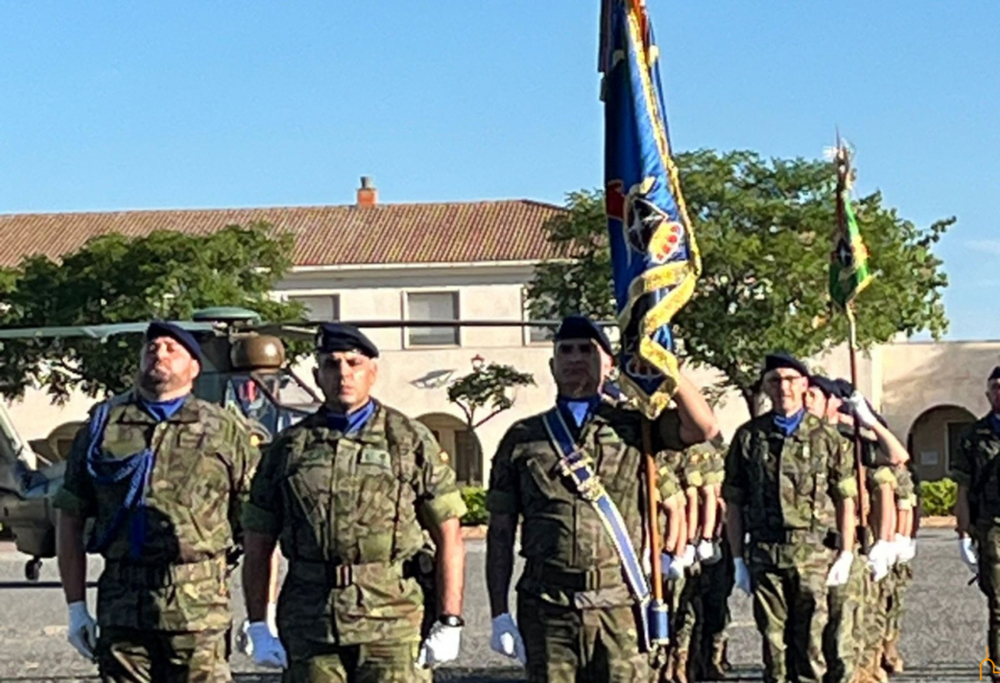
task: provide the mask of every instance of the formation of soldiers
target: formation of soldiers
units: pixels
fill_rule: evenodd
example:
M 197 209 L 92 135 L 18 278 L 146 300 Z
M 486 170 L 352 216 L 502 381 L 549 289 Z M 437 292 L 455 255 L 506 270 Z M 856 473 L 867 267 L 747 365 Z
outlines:
M 556 331 L 551 369 L 559 393 L 551 411 L 512 424 L 493 458 L 488 494 L 487 582 L 492 618 L 491 648 L 523 664 L 530 681 L 660 681 L 723 680 L 727 670 L 727 600 L 734 587 L 753 596 L 754 618 L 762 636 L 765 681 L 876 681 L 903 670 L 898 650 L 900 618 L 915 551 L 916 490 L 906 451 L 851 384 L 814 375 L 797 359 L 778 353 L 765 358 L 760 385 L 773 407 L 740 427 L 727 450 L 712 410 L 696 387 L 681 375 L 673 405 L 653 423 L 603 392 L 614 364 L 611 344 L 599 327 L 583 316 L 569 316 Z M 69 642 L 110 681 L 228 681 L 231 628 L 229 579 L 242 554 L 250 649 L 257 664 L 282 669 L 285 681 L 431 681 L 433 667 L 458 658 L 463 627 L 464 549 L 458 521 L 466 511 L 447 457 L 425 426 L 370 396 L 378 374 L 378 349 L 356 327 L 324 324 L 317 339 L 315 379 L 325 398 L 322 409 L 279 434 L 260 456 L 246 424 L 237 414 L 194 397 L 191 387 L 202 367 L 199 344 L 179 326 L 150 324 L 134 390 L 96 406 L 75 440 L 60 494 L 59 565 L 69 609 Z M 960 487 L 958 521 L 962 557 L 977 573 L 990 607 L 990 656 L 1000 655 L 1000 367 L 990 376 L 988 396 L 995 411 L 965 436 L 955 467 Z M 655 499 L 672 639 L 667 649 L 649 645 L 644 581 L 650 561 L 646 502 Z M 86 551 L 104 555 L 95 622 L 85 601 Z M 272 605 L 273 553 L 277 545 L 289 564 L 276 605 Z M 526 565 L 516 584 L 516 619 L 509 603 L 517 535 Z M 648 450 L 655 454 L 659 474 L 652 497 L 640 473 Z M 861 468 L 855 463 L 855 439 L 860 440 Z

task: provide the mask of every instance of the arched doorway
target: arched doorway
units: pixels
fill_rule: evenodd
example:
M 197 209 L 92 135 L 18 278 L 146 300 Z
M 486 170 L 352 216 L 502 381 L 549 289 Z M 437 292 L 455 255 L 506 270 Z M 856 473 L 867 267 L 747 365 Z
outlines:
M 432 413 L 417 418 L 432 431 L 444 451 L 452 457 L 452 464 L 455 470 L 457 480 L 460 485 L 483 485 L 483 465 L 480 445 L 478 439 L 465 422 L 451 415 L 440 413 Z
M 954 405 L 944 405 L 931 408 L 920 414 L 913 423 L 909 432 L 907 445 L 919 476 L 924 482 L 945 478 L 950 470 L 953 454 L 957 451 L 962 432 L 977 419 L 968 409 Z

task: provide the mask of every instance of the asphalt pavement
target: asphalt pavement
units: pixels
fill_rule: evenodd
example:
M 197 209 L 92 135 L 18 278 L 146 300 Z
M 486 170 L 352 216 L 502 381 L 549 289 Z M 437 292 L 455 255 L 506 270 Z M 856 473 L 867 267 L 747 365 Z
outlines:
M 960 562 L 954 532 L 939 529 L 922 530 L 914 563 L 915 578 L 908 595 L 901 649 L 907 664 L 907 673 L 893 680 L 908 681 L 978 681 L 978 664 L 986 655 L 986 601 L 974 586 L 967 585 L 972 576 L 968 569 Z M 44 563 L 40 586 L 23 582 L 24 557 L 14 552 L 9 544 L 0 544 L 0 681 L 61 681 L 92 680 L 96 673 L 94 666 L 82 660 L 66 641 L 66 613 L 54 560 Z M 519 670 L 489 649 L 490 621 L 485 586 L 485 547 L 482 541 L 467 541 L 466 608 L 467 625 L 463 637 L 462 654 L 455 666 L 437 672 L 436 680 L 482 683 L 523 680 Z M 760 680 L 760 640 L 753 625 L 749 598 L 735 594 L 729 602 L 733 611 L 730 654 L 735 667 L 731 680 Z M 237 681 L 277 681 L 279 677 L 254 667 L 249 658 L 236 653 L 232 662 Z M 234 587 L 235 613 L 240 620 L 244 613 L 238 580 Z M 91 559 L 88 575 L 95 580 L 102 566 L 99 558 Z M 92 589 L 87 594 L 93 611 L 94 594 Z

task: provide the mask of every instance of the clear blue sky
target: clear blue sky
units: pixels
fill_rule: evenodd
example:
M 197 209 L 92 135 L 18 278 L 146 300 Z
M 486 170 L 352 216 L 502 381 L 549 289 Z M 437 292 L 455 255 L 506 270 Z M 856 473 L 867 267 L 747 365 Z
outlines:
M 0 0 L 0 213 L 139 208 L 218 207 L 349 203 L 361 174 L 373 175 L 383 202 L 527 198 L 560 203 L 566 191 L 601 185 L 602 139 L 596 60 L 598 0 L 382 0 L 378 2 L 56 2 Z M 1000 229 L 1000 3 L 990 0 L 930 1 L 695 2 L 648 0 L 661 46 L 672 136 L 676 148 L 754 149 L 768 156 L 818 156 L 832 141 L 836 125 L 857 148 L 860 192 L 879 188 L 900 213 L 920 225 L 954 214 L 960 221 L 938 248 L 952 280 L 946 300 L 953 339 L 1000 338 Z

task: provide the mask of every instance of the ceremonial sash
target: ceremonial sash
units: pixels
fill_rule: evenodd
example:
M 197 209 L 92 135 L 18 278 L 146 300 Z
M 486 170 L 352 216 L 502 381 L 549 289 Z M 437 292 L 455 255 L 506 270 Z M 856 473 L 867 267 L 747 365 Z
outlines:
M 121 505 L 103 534 L 99 538 L 96 533 L 91 538 L 87 548 L 88 552 L 102 553 L 108 547 L 126 518 L 130 516 L 130 555 L 134 558 L 140 557 L 145 543 L 146 521 L 145 513 L 146 489 L 153 467 L 154 455 L 150 447 L 125 458 L 106 458 L 100 448 L 113 402 L 107 401 L 97 405 L 89 424 L 89 441 L 86 457 L 86 468 L 94 483 L 99 486 L 109 485 L 128 480 L 129 488 Z
M 639 622 L 638 634 L 641 650 L 646 651 L 650 648 L 650 635 L 647 609 L 650 598 L 650 590 L 640 562 L 620 512 L 581 450 L 576 447 L 575 440 L 558 408 L 554 408 L 542 417 L 549 438 L 560 457 L 559 465 L 561 473 L 572 482 L 575 492 L 592 506 L 600 519 L 604 528 L 611 539 L 619 558 L 624 576 L 637 605 L 636 615 Z

